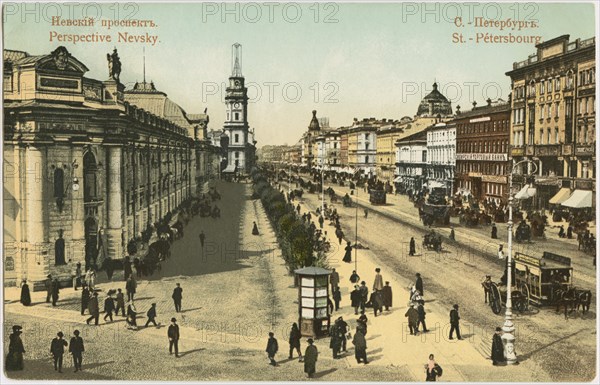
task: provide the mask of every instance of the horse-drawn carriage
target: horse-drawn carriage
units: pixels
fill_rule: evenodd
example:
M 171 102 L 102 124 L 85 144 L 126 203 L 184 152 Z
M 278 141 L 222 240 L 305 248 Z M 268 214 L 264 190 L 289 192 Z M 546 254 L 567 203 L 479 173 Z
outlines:
M 573 272 L 570 258 L 545 251 L 540 258 L 516 252 L 514 256 L 512 297 L 513 308 L 521 312 L 527 311 L 530 304 L 537 306 L 556 306 L 557 312 L 562 305 L 565 311 L 565 318 L 569 308 L 573 311 L 583 307 L 583 314 L 589 309 L 591 301 L 591 291 L 574 288 L 572 280 Z M 506 301 L 506 285 L 491 282 L 490 287 L 490 305 L 494 314 L 499 314 Z
M 376 205 L 381 205 L 386 203 L 386 191 L 383 189 L 369 189 L 369 196 L 370 196 L 369 200 L 371 204 Z
M 521 221 L 517 227 L 514 238 L 516 242 L 530 242 L 532 234 L 531 230 L 531 226 L 524 221 Z
M 422 245 L 424 249 L 430 250 L 434 250 L 439 253 L 442 249 L 442 239 L 441 235 L 432 230 L 432 231 L 428 233 L 423 236 L 423 241 Z
M 346 193 L 344 197 L 342 198 L 343 206 L 346 207 L 352 207 L 352 200 L 348 194 Z

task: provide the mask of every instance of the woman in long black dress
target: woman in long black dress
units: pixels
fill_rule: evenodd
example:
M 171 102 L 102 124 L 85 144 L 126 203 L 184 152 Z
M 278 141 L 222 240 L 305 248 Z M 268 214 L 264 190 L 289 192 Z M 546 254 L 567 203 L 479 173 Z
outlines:
M 23 357 L 23 353 L 25 353 L 23 343 L 20 337 L 22 327 L 14 324 L 13 329 L 13 333 L 9 337 L 9 343 L 8 352 L 5 363 L 5 367 L 6 371 L 16 371 L 24 369 Z
M 26 280 L 23 280 L 23 282 L 21 290 L 20 302 L 25 306 L 30 306 L 31 304 L 31 299 L 29 287 Z
M 347 245 L 345 248 L 345 254 L 343 258 L 343 261 L 349 263 L 351 262 L 352 258 L 351 259 L 352 249 L 351 242 L 349 241 L 348 240 Z

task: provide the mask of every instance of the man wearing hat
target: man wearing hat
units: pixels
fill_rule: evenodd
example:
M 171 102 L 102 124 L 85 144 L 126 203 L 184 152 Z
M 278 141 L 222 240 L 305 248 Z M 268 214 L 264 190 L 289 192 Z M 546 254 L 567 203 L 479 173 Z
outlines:
M 50 303 L 50 301 L 52 294 L 53 282 L 51 274 L 49 274 L 44 282 L 45 288 L 47 293 L 46 302 L 46 303 Z
M 486 275 L 484 280 L 481 283 L 484 290 L 484 299 L 485 303 L 488 303 L 488 300 L 490 296 L 491 288 L 491 275 Z
M 389 287 L 389 281 L 386 281 L 382 291 L 383 303 L 384 306 L 386 311 L 389 311 L 389 309 L 392 305 L 392 297 L 393 299 L 392 289 L 390 285 Z
M 57 337 L 54 338 L 51 343 L 50 351 L 53 356 L 54 360 L 54 366 L 55 372 L 57 369 L 59 373 L 62 373 L 62 366 L 63 362 L 64 348 L 68 345 L 67 341 L 63 339 L 63 333 L 59 331 L 57 334 Z
M 177 358 L 179 357 L 178 352 L 178 341 L 180 337 L 179 331 L 179 327 L 176 322 L 176 318 L 171 318 L 171 324 L 168 328 L 169 349 L 169 353 L 172 354 L 173 348 L 173 346 L 175 351 L 175 355 Z
M 112 323 L 113 321 L 113 313 L 115 309 L 115 303 L 110 292 L 109 293 L 109 294 L 105 300 L 104 305 L 104 310 L 105 314 L 103 318 L 105 322 L 108 317 Z
M 429 331 L 428 330 L 425 323 L 426 313 L 424 307 L 425 300 L 419 300 L 417 310 L 418 314 L 417 331 L 420 325 L 422 325 L 422 330 L 424 333 Z
M 455 330 L 456 332 L 457 338 L 458 340 L 462 340 L 460 333 L 459 324 L 460 317 L 458 312 L 459 306 L 458 304 L 455 304 L 450 312 L 450 321 L 451 327 L 449 337 L 450 340 L 453 340 L 453 334 Z
M 22 332 L 22 327 L 18 325 L 14 325 L 12 328 L 13 332 L 9 337 L 9 341 L 8 352 L 5 362 L 5 367 L 6 371 L 15 371 L 24 369 L 23 358 L 23 353 L 25 353 L 24 347 L 20 336 Z
M 153 323 L 155 327 L 159 327 L 158 326 L 155 320 L 156 316 L 156 303 L 152 303 L 151 307 L 148 311 L 147 314 L 147 318 L 148 318 L 146 323 L 145 326 L 146 328 L 151 323 Z
M 415 310 L 414 305 L 415 304 L 411 303 L 409 308 L 405 314 L 405 317 L 408 317 L 408 324 L 411 336 L 412 335 L 417 335 L 418 331 L 417 327 L 418 321 L 418 313 L 416 309 Z
M 69 351 L 72 355 L 75 369 L 75 372 L 82 370 L 82 354 L 84 351 L 84 344 L 83 340 L 79 335 L 80 333 L 78 329 L 73 331 L 74 336 L 71 339 L 69 345 Z
M 277 366 L 279 366 L 278 365 L 275 359 L 275 356 L 278 351 L 278 342 L 276 338 L 275 339 L 274 334 L 273 332 L 269 332 L 269 337 L 266 349 L 267 354 L 270 361 L 270 365 Z
M 416 277 L 415 288 L 420 294 L 422 297 L 424 294 L 423 285 L 423 281 L 421 277 L 420 273 L 416 273 Z
M 91 320 L 94 320 L 96 327 L 99 323 L 99 312 L 98 293 L 94 292 L 88 303 L 88 308 L 90 315 L 90 316 L 86 321 L 86 322 L 89 326 Z
M 501 334 L 502 330 L 500 327 L 496 327 L 496 331 L 493 337 L 492 345 L 491 358 L 493 362 L 493 365 L 497 365 L 506 361 L 504 354 L 504 350 L 503 343 L 501 338 Z
M 304 360 L 304 371 L 310 379 L 316 371 L 316 364 L 318 357 L 318 352 L 317 348 L 313 344 L 314 342 L 312 338 L 309 338 L 307 341 L 308 345 L 305 351 Z

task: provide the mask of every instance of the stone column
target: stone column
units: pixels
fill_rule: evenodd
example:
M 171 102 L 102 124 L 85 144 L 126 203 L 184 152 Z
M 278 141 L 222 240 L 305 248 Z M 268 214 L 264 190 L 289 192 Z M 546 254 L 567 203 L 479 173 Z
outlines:
M 118 146 L 111 146 L 107 148 L 108 156 L 107 163 L 107 180 L 108 186 L 107 190 L 108 194 L 107 200 L 108 228 L 106 232 L 108 243 L 108 256 L 113 259 L 118 259 L 123 257 L 122 244 L 122 232 L 123 228 L 122 213 L 122 202 L 121 175 L 122 171 L 121 167 L 122 161 L 122 148 Z
M 45 213 L 44 206 L 44 185 L 46 181 L 44 179 L 45 157 L 43 151 L 39 148 L 32 146 L 28 146 L 26 152 L 25 194 L 26 217 L 26 237 L 27 241 L 26 245 L 27 251 L 27 278 L 33 290 L 42 290 L 44 281 L 49 271 L 50 264 L 44 224 Z
M 75 144 L 71 149 L 73 169 L 73 180 L 66 181 L 71 194 L 72 220 L 72 238 L 70 247 L 71 251 L 70 257 L 73 265 L 80 261 L 85 266 L 85 231 L 84 224 L 85 218 L 83 181 L 84 177 L 83 172 L 83 149 L 80 144 Z M 73 189 L 75 178 L 78 182 L 79 189 L 76 191 Z

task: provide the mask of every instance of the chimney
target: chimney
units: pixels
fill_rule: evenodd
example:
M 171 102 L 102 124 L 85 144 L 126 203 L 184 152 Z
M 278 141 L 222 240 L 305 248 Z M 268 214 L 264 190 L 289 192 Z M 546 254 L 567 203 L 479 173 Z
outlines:
M 472 102 L 473 108 L 473 110 L 476 108 L 477 102 L 475 101 Z
M 492 105 L 492 101 L 491 98 L 489 98 L 486 100 L 488 107 Z
M 456 115 L 459 115 L 460 113 L 460 105 L 457 105 L 456 108 Z

